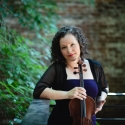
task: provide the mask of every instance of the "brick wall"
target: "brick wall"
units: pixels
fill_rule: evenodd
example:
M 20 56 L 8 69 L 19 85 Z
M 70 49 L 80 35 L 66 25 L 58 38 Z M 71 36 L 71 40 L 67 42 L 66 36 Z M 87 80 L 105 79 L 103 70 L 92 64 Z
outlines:
M 105 71 L 106 77 L 110 87 L 110 92 L 125 92 L 125 72 L 124 74 L 125 66 L 125 52 L 123 52 L 125 49 L 125 32 L 124 27 L 125 29 L 125 22 L 124 24 L 125 18 L 125 1 L 123 0 L 117 1 L 119 0 L 96 0 L 95 5 L 96 6 L 82 4 L 84 3 L 82 2 L 75 1 L 71 2 L 72 1 L 68 2 L 65 0 L 61 0 L 61 2 L 59 2 L 60 0 L 57 2 L 60 7 L 59 11 L 58 9 L 58 14 L 60 15 L 60 19 L 57 24 L 60 27 L 64 25 L 73 25 L 81 27 L 86 35 L 89 39 L 89 52 L 90 54 L 88 58 L 92 58 L 98 60 L 103 66 Z
M 110 89 L 110 92 L 125 92 L 125 72 L 124 74 L 125 68 L 125 51 L 124 53 L 125 47 L 125 1 L 123 0 L 117 1 L 119 0 L 96 0 L 95 5 L 95 7 L 91 5 L 86 5 L 81 2 L 67 2 L 63 0 L 61 1 L 63 2 L 58 2 L 59 7 L 60 5 L 60 9 L 58 12 L 61 16 L 60 15 L 61 19 L 58 22 L 58 26 L 60 27 L 64 25 L 73 25 L 81 27 L 86 35 L 89 39 L 89 52 L 90 54 L 88 58 L 91 58 L 99 61 L 102 65 L 103 66 Z M 104 107 L 102 111 L 97 114 L 97 117 L 104 117 L 109 118 L 118 117 L 125 118 L 124 112 L 123 111 L 125 107 L 117 108 L 119 107 Z M 107 99 L 106 105 L 125 105 L 125 97 L 120 97 L 116 96 L 116 97 L 109 96 Z M 125 121 L 110 121 L 108 122 L 100 121 L 98 122 L 102 125 L 114 125 L 120 123 L 118 124 L 124 125 Z

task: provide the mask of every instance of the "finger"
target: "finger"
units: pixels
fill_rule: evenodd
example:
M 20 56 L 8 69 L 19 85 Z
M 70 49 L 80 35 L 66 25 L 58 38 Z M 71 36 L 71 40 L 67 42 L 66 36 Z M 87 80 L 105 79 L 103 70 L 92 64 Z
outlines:
M 95 110 L 95 114 L 99 111 Z
M 97 111 L 101 111 L 102 108 L 100 107 L 101 108 L 97 108 Z
M 86 96 L 85 97 L 87 96 L 86 92 L 79 92 L 80 96 L 82 97 Z
M 95 114 L 100 111 L 100 110 L 101 109 L 97 108 L 96 107 Z
M 98 111 L 99 110 L 95 110 L 95 115 Z
M 105 104 L 106 102 L 106 100 L 104 100 L 103 99 L 102 104 Z
M 79 91 L 80 90 L 86 92 L 86 90 L 82 87 L 77 87 Z
M 77 98 L 81 100 L 86 99 L 86 96 L 79 93 L 78 95 L 77 93 Z
M 87 96 L 86 91 L 87 90 L 81 90 L 81 89 L 77 92 L 82 95 Z
M 77 96 L 76 98 L 82 100 L 84 99 L 78 95 Z
M 87 93 L 86 95 L 86 90 L 82 87 L 75 87 L 75 98 L 82 99 L 80 100 L 86 99 Z

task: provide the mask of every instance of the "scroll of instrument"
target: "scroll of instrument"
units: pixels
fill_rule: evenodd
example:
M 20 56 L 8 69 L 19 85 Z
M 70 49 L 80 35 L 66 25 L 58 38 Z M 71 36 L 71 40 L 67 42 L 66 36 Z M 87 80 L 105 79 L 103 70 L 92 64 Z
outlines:
M 75 98 L 70 101 L 69 106 L 70 114 L 73 118 L 73 125 L 93 125 L 92 122 L 92 117 L 95 113 L 95 111 L 96 105 L 94 99 L 89 96 L 87 96 L 87 98 L 82 100 Z M 74 74 L 75 74 L 79 73 L 80 79 L 80 87 L 83 87 L 84 88 L 83 72 L 83 71 L 87 71 L 87 69 L 85 69 L 86 65 L 82 63 L 84 62 L 80 60 L 79 59 L 78 65 L 79 66 L 74 68 L 76 69 L 77 67 L 79 72 L 74 72 Z

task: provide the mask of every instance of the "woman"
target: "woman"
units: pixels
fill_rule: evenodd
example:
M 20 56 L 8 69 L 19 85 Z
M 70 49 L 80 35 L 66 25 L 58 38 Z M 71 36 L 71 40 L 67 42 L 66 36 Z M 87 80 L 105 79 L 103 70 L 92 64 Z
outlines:
M 87 40 L 82 31 L 80 28 L 72 26 L 64 26 L 58 31 L 52 41 L 51 52 L 52 59 L 52 63 L 43 75 L 36 85 L 35 89 L 33 94 L 34 98 L 42 98 L 51 99 L 56 101 L 56 105 L 52 111 L 49 117 L 48 121 L 48 125 L 72 125 L 74 119 L 70 116 L 69 105 L 70 100 L 76 98 L 81 100 L 86 99 L 87 95 L 93 98 L 96 102 L 97 106 L 96 107 L 95 114 L 99 111 L 101 110 L 105 102 L 106 96 L 107 98 L 108 88 L 107 81 L 106 81 L 103 69 L 99 62 L 89 59 L 85 59 L 85 54 L 88 54 L 87 47 Z M 74 67 L 78 67 L 78 62 L 80 58 L 86 66 L 87 71 L 83 73 L 84 85 L 84 89 L 83 87 L 79 87 L 80 85 L 79 78 L 79 74 L 74 74 L 75 70 L 77 72 L 78 69 L 74 69 Z M 96 125 L 96 116 L 94 115 L 92 118 L 93 125 Z

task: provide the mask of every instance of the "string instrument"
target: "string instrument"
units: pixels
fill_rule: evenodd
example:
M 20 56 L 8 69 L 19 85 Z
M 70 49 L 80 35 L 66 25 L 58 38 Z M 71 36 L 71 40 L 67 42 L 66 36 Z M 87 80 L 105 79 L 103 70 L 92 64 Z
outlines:
M 87 98 L 82 100 L 75 98 L 70 101 L 69 106 L 70 114 L 73 118 L 73 125 L 93 125 L 92 122 L 92 117 L 95 113 L 96 104 L 95 103 L 94 99 L 89 96 L 87 96 Z M 84 67 L 87 65 L 83 64 L 85 65 L 81 65 L 84 63 L 80 60 L 78 63 L 78 68 L 79 72 L 74 72 L 74 74 L 75 74 L 79 73 L 80 79 L 80 87 L 83 87 L 84 89 L 83 71 L 82 66 Z M 85 68 L 84 71 L 87 71 Z

